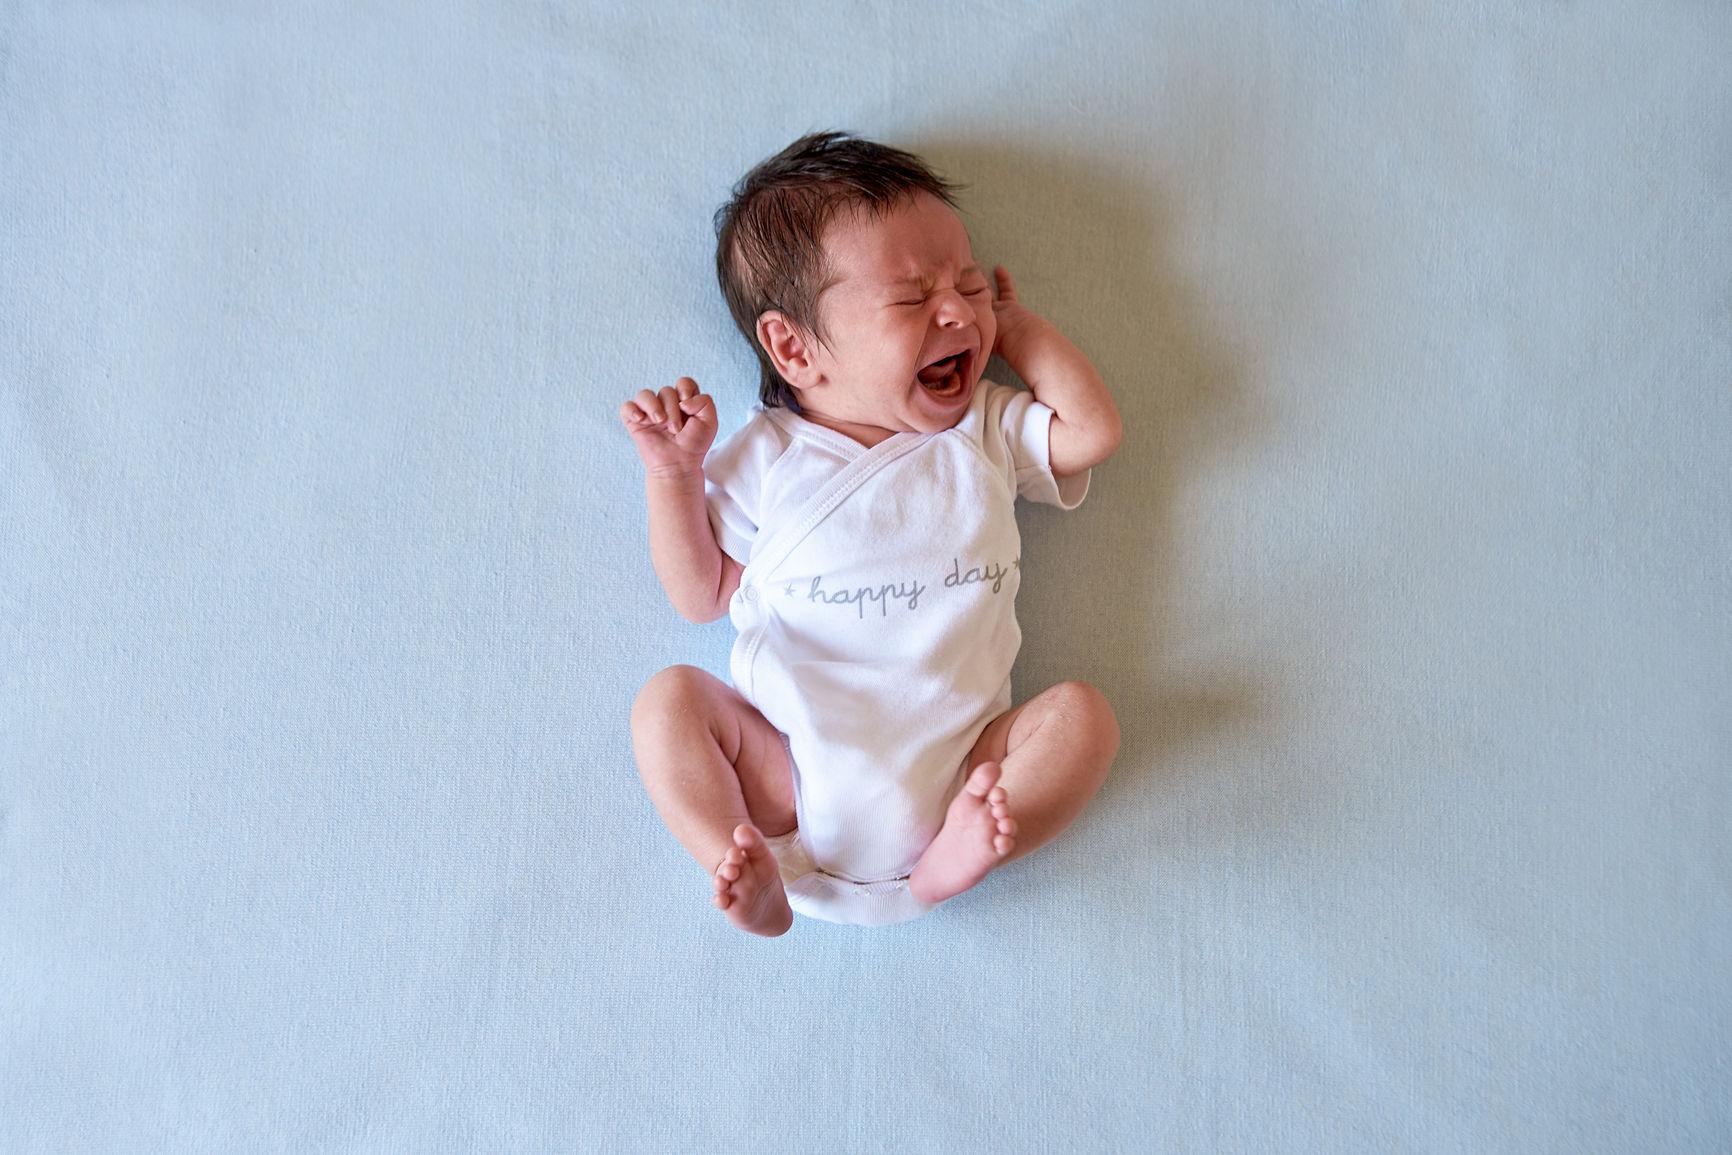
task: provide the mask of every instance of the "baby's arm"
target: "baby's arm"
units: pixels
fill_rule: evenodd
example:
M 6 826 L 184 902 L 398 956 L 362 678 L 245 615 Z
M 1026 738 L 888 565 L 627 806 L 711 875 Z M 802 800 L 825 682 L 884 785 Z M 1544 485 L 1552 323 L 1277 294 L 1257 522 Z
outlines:
M 1119 414 L 1099 373 L 1085 355 L 1054 326 L 1019 303 L 1009 271 L 1001 265 L 994 270 L 999 294 L 993 305 L 998 327 L 995 350 L 1024 381 L 1039 401 L 1055 411 L 1049 435 L 1051 469 L 1059 479 L 1078 474 L 1106 460 L 1118 447 L 1123 432 Z
M 722 616 L 739 583 L 743 567 L 720 549 L 709 520 L 705 500 L 704 458 L 719 427 L 713 401 L 689 378 L 680 378 L 677 385 L 656 393 L 646 389 L 621 406 L 620 416 L 645 465 L 652 564 L 672 604 L 683 617 L 695 622 L 710 622 Z

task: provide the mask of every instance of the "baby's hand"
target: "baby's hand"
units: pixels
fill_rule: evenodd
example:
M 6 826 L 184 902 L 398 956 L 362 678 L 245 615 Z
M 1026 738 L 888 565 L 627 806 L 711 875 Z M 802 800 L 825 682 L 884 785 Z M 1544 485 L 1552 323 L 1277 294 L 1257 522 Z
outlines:
M 1038 340 L 1050 332 L 1056 334 L 1056 328 L 1020 303 L 1009 270 L 1003 266 L 997 266 L 994 271 L 997 288 L 997 297 L 992 304 L 997 326 L 994 351 L 1021 374 L 1020 361 L 1025 347 L 1031 339 Z
M 620 419 L 633 440 L 648 473 L 663 476 L 701 474 L 703 460 L 717 432 L 718 421 L 713 399 L 699 391 L 696 381 L 682 376 L 674 387 L 665 387 L 658 393 L 645 389 L 621 406 Z

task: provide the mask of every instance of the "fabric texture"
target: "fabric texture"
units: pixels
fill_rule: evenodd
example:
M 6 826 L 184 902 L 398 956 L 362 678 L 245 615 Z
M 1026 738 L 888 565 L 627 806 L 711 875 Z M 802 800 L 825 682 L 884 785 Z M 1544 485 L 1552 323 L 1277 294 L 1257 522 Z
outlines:
M 8 0 L 0 5 L 0 1152 L 581 1152 L 1716 1151 L 1732 1139 L 1732 208 L 1732 6 L 1689 1 L 1429 5 L 1033 0 L 596 4 L 552 0 Z M 747 421 L 759 374 L 715 287 L 713 214 L 745 171 L 805 132 L 838 127 L 918 152 L 954 182 L 977 255 L 1092 357 L 1120 405 L 1126 438 L 1074 514 L 1023 503 L 1016 692 L 1085 678 L 1115 707 L 1124 741 L 1102 792 L 1061 838 L 916 921 L 870 929 L 803 919 L 773 942 L 734 931 L 644 795 L 627 726 L 637 688 L 680 661 L 726 676 L 734 629 L 686 624 L 667 608 L 648 560 L 641 464 L 616 415 L 628 396 L 691 376 L 717 400 L 724 435 Z

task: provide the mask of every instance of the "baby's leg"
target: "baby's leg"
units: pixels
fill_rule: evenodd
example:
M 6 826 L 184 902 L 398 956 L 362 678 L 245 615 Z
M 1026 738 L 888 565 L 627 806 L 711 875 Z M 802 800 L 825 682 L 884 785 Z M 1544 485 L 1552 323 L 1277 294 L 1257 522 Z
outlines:
M 712 874 L 716 905 L 740 928 L 762 935 L 780 935 L 790 928 L 792 918 L 775 859 L 763 839 L 789 833 L 796 825 L 792 777 L 780 734 L 735 690 L 699 669 L 678 665 L 657 673 L 639 694 L 632 711 L 633 745 L 646 790 L 673 835 Z
M 921 901 L 939 902 L 972 887 L 997 866 L 1035 850 L 1069 826 L 1101 786 L 1118 747 L 1119 731 L 1115 716 L 1102 695 L 1084 682 L 1063 683 L 999 716 L 985 729 L 968 757 L 969 778 L 947 812 L 945 822 L 910 876 L 910 890 Z

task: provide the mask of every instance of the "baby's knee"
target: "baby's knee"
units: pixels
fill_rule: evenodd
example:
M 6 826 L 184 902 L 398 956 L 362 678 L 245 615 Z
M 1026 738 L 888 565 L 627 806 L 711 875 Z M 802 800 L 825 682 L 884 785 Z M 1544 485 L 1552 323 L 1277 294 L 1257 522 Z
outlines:
M 674 719 L 690 717 L 711 699 L 713 676 L 697 668 L 685 665 L 677 665 L 658 671 L 642 688 L 633 703 L 631 721 L 634 734 L 660 729 Z
M 1120 742 L 1120 732 L 1116 716 L 1110 704 L 1102 693 L 1088 682 L 1072 681 L 1053 686 L 1054 710 L 1070 725 L 1086 733 L 1115 752 Z

